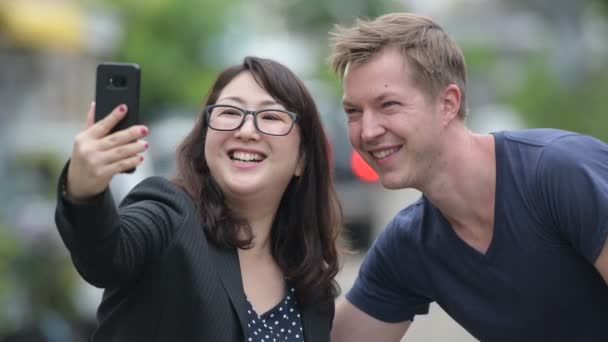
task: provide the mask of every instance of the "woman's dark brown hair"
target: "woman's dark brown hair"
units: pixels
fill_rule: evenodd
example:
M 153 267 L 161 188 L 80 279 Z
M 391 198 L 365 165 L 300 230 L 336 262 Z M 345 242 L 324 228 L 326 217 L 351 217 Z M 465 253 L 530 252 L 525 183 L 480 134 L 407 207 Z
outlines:
M 303 303 L 320 303 L 332 300 L 338 295 L 339 289 L 334 279 L 339 269 L 337 248 L 336 243 L 342 223 L 342 213 L 336 194 L 330 167 L 328 142 L 315 102 L 301 80 L 285 66 L 272 60 L 246 56 L 243 63 L 226 69 L 217 77 L 203 106 L 215 104 L 222 90 L 241 72 L 250 72 L 260 86 L 288 110 L 297 113 L 301 136 L 301 151 L 305 157 L 305 168 L 302 175 L 291 180 L 281 200 L 271 231 L 272 254 L 284 273 L 295 288 L 298 300 Z M 196 203 L 204 231 L 208 239 L 220 246 L 230 248 L 251 248 L 253 235 L 249 224 L 229 209 L 225 203 L 223 193 L 209 171 L 204 152 L 204 147 L 208 126 L 203 112 L 192 130 L 178 148 L 176 184 L 186 190 Z

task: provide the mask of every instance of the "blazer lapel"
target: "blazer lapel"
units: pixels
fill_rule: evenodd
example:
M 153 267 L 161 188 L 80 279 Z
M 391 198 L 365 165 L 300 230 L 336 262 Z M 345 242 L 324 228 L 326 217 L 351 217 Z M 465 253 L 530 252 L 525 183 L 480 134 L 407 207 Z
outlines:
M 239 319 L 243 333 L 245 334 L 247 325 L 246 314 L 245 310 L 247 305 L 243 287 L 238 256 L 234 249 L 223 249 L 218 247 L 209 241 L 209 246 L 210 256 L 213 260 L 213 264 L 216 265 L 216 269 L 220 277 L 223 286 L 229 297 L 233 307 Z
M 217 247 L 214 243 L 208 242 L 210 258 L 211 257 L 221 280 L 223 286 L 229 297 L 233 307 L 239 319 L 243 333 L 245 334 L 247 325 L 247 319 L 246 311 L 247 303 L 243 287 L 238 256 L 234 249 L 225 249 Z M 302 322 L 305 339 L 306 342 L 329 342 L 330 326 L 329 315 L 324 315 L 318 312 L 311 306 L 301 307 Z

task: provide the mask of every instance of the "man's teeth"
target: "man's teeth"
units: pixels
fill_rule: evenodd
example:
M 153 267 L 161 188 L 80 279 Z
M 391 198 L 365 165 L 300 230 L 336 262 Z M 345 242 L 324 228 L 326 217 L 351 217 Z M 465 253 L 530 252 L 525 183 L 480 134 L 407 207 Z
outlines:
M 265 158 L 261 155 L 252 153 L 240 152 L 234 152 L 232 155 L 232 159 L 236 160 L 245 161 L 260 161 L 264 159 Z
M 385 150 L 377 152 L 372 152 L 372 155 L 377 159 L 381 159 L 386 157 L 394 153 L 399 149 L 397 148 L 393 148 L 391 149 Z

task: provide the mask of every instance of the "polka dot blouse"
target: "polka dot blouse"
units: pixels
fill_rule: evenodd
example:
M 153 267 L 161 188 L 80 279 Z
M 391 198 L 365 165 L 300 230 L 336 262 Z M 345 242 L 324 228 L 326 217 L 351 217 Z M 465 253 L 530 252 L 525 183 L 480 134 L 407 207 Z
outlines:
M 247 333 L 247 342 L 282 342 L 286 341 L 293 342 L 304 342 L 303 331 L 299 312 L 297 302 L 294 296 L 294 289 L 290 288 L 285 297 L 278 304 L 268 311 L 260 316 L 255 311 L 249 300 L 247 300 L 247 312 L 248 316 Z

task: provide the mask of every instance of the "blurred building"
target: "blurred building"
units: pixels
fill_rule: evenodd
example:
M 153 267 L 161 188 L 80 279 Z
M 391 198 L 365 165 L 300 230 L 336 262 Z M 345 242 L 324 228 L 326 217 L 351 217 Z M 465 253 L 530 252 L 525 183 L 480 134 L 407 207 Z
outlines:
M 0 100 L 3 104 L 0 114 L 1 122 L 24 120 L 38 122 L 43 119 L 75 119 L 82 116 L 92 95 L 94 75 L 91 71 L 104 53 L 108 53 L 113 47 L 107 44 L 116 41 L 117 30 L 109 30 L 105 28 L 103 13 L 91 16 L 74 1 L 64 0 L 22 0 L 0 2 L 0 61 L 2 68 L 0 79 Z M 105 30 L 109 32 L 104 36 L 99 34 Z
M 0 278 L 0 341 L 11 336 L 14 340 L 37 341 L 79 341 L 76 335 L 81 321 L 74 317 L 74 303 L 79 298 L 72 298 L 77 283 L 66 253 L 59 240 L 53 220 L 57 173 L 68 156 L 75 134 L 82 127 L 88 106 L 94 95 L 95 67 L 98 62 L 111 54 L 119 39 L 120 29 L 109 12 L 97 11 L 93 14 L 81 6 L 81 2 L 65 0 L 13 0 L 0 2 L 0 141 L 0 235 L 4 243 L 0 243 Z

